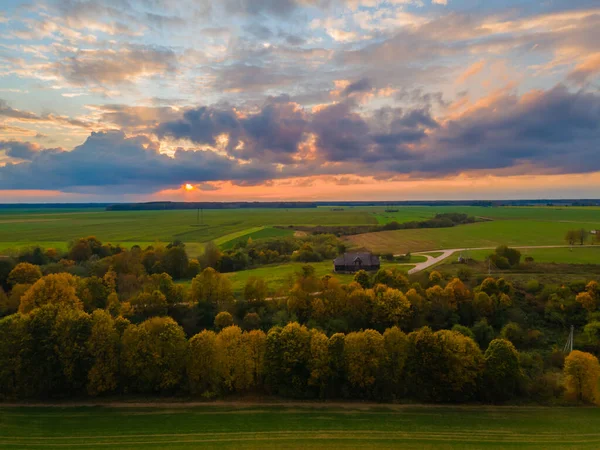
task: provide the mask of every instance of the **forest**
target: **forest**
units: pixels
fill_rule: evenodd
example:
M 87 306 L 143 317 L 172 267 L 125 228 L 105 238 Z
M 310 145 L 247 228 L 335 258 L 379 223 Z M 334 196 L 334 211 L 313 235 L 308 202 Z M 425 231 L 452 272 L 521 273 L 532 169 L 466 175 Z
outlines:
M 303 266 L 282 295 L 273 296 L 262 278 L 249 278 L 242 295 L 235 297 L 228 277 L 217 270 L 221 260 L 206 254 L 198 259 L 189 259 L 183 244 L 175 242 L 166 246 L 123 249 L 90 237 L 73 241 L 66 253 L 36 247 L 0 260 L 0 374 L 0 397 L 4 399 L 39 399 L 110 395 L 141 394 L 195 396 L 208 399 L 251 394 L 307 399 L 371 399 L 376 401 L 584 403 L 600 402 L 598 390 L 600 337 L 600 288 L 594 279 L 545 286 L 533 277 L 523 285 L 514 285 L 502 278 L 475 276 L 465 271 L 454 277 L 435 270 L 410 277 L 395 269 L 383 269 L 373 274 L 358 272 L 351 283 L 343 284 L 333 276 L 317 277 L 309 264 Z M 496 260 L 518 265 L 519 251 L 503 246 L 495 251 Z M 563 348 L 571 324 L 576 328 L 575 351 L 565 354 Z M 313 244 L 332 251 L 333 237 L 317 236 Z M 176 281 L 191 277 L 190 284 Z

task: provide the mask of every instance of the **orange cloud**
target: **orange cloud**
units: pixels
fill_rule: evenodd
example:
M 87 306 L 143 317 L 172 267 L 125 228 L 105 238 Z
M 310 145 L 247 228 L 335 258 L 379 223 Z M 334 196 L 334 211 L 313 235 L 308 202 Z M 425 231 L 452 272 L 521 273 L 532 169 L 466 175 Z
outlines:
M 455 83 L 459 84 L 463 83 L 472 77 L 480 73 L 485 66 L 486 62 L 481 60 L 469 66 L 457 79 Z

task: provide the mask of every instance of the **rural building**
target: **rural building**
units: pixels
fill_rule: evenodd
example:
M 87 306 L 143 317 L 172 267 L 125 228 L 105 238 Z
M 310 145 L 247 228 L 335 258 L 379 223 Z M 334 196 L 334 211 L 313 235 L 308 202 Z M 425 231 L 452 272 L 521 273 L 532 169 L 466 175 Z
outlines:
M 354 253 L 345 253 L 334 260 L 334 272 L 356 272 L 360 270 L 375 271 L 380 269 L 380 262 L 379 257 L 368 252 L 358 252 Z

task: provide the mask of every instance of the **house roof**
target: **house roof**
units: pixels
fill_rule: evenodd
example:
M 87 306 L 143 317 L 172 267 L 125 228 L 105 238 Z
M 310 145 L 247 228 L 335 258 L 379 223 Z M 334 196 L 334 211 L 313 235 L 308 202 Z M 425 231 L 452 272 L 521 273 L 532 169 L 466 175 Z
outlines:
M 357 259 L 360 259 L 362 265 L 367 266 L 371 266 L 380 264 L 379 257 L 369 252 L 358 252 L 354 253 L 345 253 L 334 260 L 334 265 L 339 266 L 354 266 Z

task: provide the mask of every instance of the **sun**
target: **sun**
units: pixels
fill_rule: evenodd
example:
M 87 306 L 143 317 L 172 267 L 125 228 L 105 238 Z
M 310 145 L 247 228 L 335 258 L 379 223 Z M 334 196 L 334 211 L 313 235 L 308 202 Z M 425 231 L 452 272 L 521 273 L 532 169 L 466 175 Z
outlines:
M 184 185 L 184 189 L 187 191 L 192 191 L 194 188 L 195 187 L 191 184 L 187 183 Z

